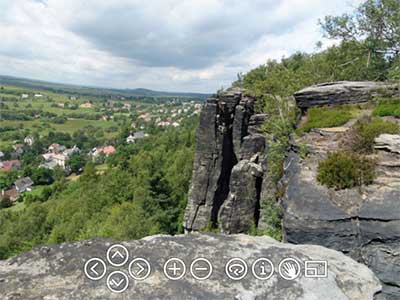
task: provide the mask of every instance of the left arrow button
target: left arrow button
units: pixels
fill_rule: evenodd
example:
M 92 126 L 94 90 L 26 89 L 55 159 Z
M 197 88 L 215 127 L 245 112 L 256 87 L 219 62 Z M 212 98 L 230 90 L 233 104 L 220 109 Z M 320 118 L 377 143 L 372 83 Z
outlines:
M 86 276 L 87 277 L 92 280 L 99 280 L 105 276 L 106 272 L 106 265 L 104 261 L 98 258 L 92 258 L 85 263 L 84 268 L 84 272 Z

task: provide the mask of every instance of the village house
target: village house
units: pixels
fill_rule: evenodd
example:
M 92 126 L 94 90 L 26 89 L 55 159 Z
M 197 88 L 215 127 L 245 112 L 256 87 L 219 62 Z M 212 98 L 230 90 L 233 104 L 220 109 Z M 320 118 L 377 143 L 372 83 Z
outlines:
M 151 117 L 150 113 L 146 113 L 141 115 L 137 118 L 144 120 L 145 122 L 149 122 L 151 121 Z
M 21 99 L 25 99 L 29 98 L 29 94 L 21 94 Z
M 26 136 L 24 139 L 24 143 L 29 146 L 31 147 L 34 143 L 35 141 L 33 137 L 31 136 Z
M 60 153 L 61 153 L 66 150 L 66 147 L 64 145 L 56 144 L 58 143 L 55 143 L 51 144 L 48 148 L 48 152 L 57 154 Z
M 101 147 L 93 148 L 90 154 L 94 157 L 98 156 L 102 154 L 106 156 L 107 157 L 112 154 L 116 152 L 116 150 L 114 146 L 105 146 Z
M 157 126 L 162 127 L 166 127 L 171 125 L 171 123 L 167 121 L 160 121 L 162 122 L 158 122 L 157 125 Z
M 20 155 L 22 155 L 24 151 L 24 144 L 18 143 L 16 144 L 14 144 L 13 147 L 14 151 Z
M 0 153 L 0 161 L 5 155 L 1 150 Z
M 131 143 L 135 143 L 137 140 L 142 139 L 149 136 L 147 135 L 149 134 L 142 132 L 144 131 L 137 131 L 139 132 L 135 132 L 133 135 L 131 134 L 127 137 L 126 141 L 128 144 Z
M 10 154 L 12 160 L 16 160 L 20 159 L 23 153 L 23 148 L 19 148 L 19 149 L 12 151 Z
M 30 177 L 24 177 L 19 179 L 14 182 L 14 186 L 15 190 L 19 193 L 22 193 L 28 191 L 32 191 L 34 183 L 33 182 Z
M 9 160 L 7 161 L 1 161 L 0 164 L 0 171 L 3 171 L 8 172 L 14 169 L 19 169 L 21 168 L 21 164 L 19 160 Z
M 78 106 L 81 108 L 92 108 L 95 106 L 91 103 L 89 102 L 85 102 L 87 103 L 84 103 Z
M 126 141 L 129 145 L 131 143 L 135 143 L 135 139 L 133 135 L 131 133 L 126 139 Z
M 47 168 L 49 169 L 53 169 L 57 166 L 61 167 L 61 168 L 65 169 L 67 162 L 69 158 L 65 155 L 61 153 L 47 153 L 42 155 L 46 162 L 40 165 L 39 167 Z
M 36 98 L 40 98 L 44 96 L 41 94 L 35 94 L 34 97 Z
M 34 186 L 34 182 L 32 181 L 30 177 L 26 177 L 18 179 L 14 182 L 12 188 L 5 191 L 3 189 L 1 192 L 1 198 L 6 198 L 13 202 L 17 201 L 21 193 L 32 191 Z
M 5 199 L 9 199 L 12 203 L 13 202 L 17 201 L 20 195 L 14 188 L 4 191 L 3 189 L 1 193 L 1 198 Z
M 79 154 L 81 150 L 75 145 L 71 148 L 67 149 L 63 151 L 63 154 L 68 157 L 70 157 L 75 154 Z
M 40 165 L 39 167 L 50 169 L 53 169 L 57 167 L 57 166 L 62 168 L 62 169 L 66 170 L 67 166 L 67 163 L 69 159 L 73 154 L 77 154 L 80 153 L 80 149 L 76 146 L 72 148 L 68 149 L 64 146 L 57 144 L 52 144 L 49 148 L 49 152 L 42 155 L 43 159 L 44 157 L 45 162 Z

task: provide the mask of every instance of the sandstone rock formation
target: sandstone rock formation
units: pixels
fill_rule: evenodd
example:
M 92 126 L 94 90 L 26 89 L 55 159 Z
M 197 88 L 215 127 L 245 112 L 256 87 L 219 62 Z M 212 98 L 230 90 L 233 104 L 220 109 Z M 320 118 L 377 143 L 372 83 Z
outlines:
M 383 292 L 378 299 L 393 300 L 400 300 L 400 154 L 397 136 L 384 135 L 377 138 L 375 147 L 378 151 L 374 157 L 378 163 L 377 171 L 378 176 L 373 184 L 360 190 L 357 188 L 339 191 L 330 190 L 318 184 L 316 178 L 318 162 L 325 158 L 328 152 L 339 150 L 349 128 L 356 121 L 352 119 L 349 123 L 339 128 L 320 128 L 304 135 L 299 143 L 295 142 L 285 164 L 286 174 L 279 186 L 286 188 L 286 192 L 281 200 L 283 211 L 283 233 L 286 241 L 297 244 L 317 244 L 338 250 L 369 266 L 383 283 Z M 258 130 L 268 116 L 254 113 L 254 99 L 243 95 L 240 90 L 231 90 L 208 100 L 203 111 L 197 136 L 197 147 L 192 180 L 184 223 L 186 231 L 200 231 L 212 224 L 217 225 L 225 233 L 238 233 L 247 232 L 254 225 L 265 231 L 267 222 L 262 219 L 269 217 L 263 212 L 264 199 L 272 199 L 278 194 L 268 172 L 267 158 L 268 142 Z M 338 82 L 309 87 L 295 94 L 297 104 L 304 112 L 307 108 L 317 105 L 329 105 L 366 102 L 376 95 L 394 96 L 400 93 L 396 85 L 370 82 Z M 303 161 L 296 151 L 300 144 L 307 144 L 311 154 Z M 365 110 L 362 115 L 372 114 L 371 110 Z
M 399 154 L 400 154 L 400 135 L 383 134 L 381 135 L 375 139 L 375 149 L 380 149 L 385 150 Z
M 84 274 L 84 263 L 94 256 L 105 260 L 107 249 L 114 241 L 99 239 L 38 248 L 5 261 L 0 261 L 0 290 L 1 300 L 36 300 L 40 299 L 53 300 L 137 299 L 144 300 L 219 300 L 260 300 L 264 299 L 275 300 L 372 300 L 381 290 L 380 283 L 367 267 L 338 252 L 318 246 L 281 244 L 268 237 L 254 237 L 242 235 L 203 235 L 193 234 L 185 236 L 155 236 L 136 241 L 123 242 L 130 254 L 130 260 L 122 266 L 116 268 L 107 263 L 105 276 L 98 281 L 89 280 Z M 304 274 L 304 260 L 325 260 L 329 262 L 327 278 L 306 278 L 302 275 L 293 281 L 284 280 L 277 272 L 279 262 L 286 257 L 291 257 L 301 262 L 302 274 Z M 148 278 L 143 281 L 137 281 L 128 275 L 128 262 L 137 257 L 147 258 L 151 266 L 151 272 Z M 235 281 L 228 278 L 225 273 L 225 263 L 234 256 L 244 259 L 249 267 L 247 275 L 241 280 Z M 171 257 L 181 258 L 187 265 L 187 270 L 182 279 L 174 281 L 167 279 L 163 273 L 163 265 Z M 209 259 L 213 266 L 213 272 L 209 279 L 202 281 L 197 280 L 191 275 L 189 265 L 197 257 L 203 257 Z M 263 281 L 256 279 L 251 272 L 251 264 L 260 257 L 268 257 L 275 266 L 275 271 L 270 279 Z M 117 270 L 127 274 L 129 285 L 123 293 L 119 294 L 112 293 L 107 287 L 106 282 L 110 273 Z
M 266 142 L 264 136 L 258 133 L 258 129 L 265 119 L 265 115 L 254 113 L 255 98 L 243 95 L 239 89 L 234 89 L 215 96 L 207 101 L 201 115 L 199 127 L 197 133 L 197 145 L 192 178 L 184 221 L 184 227 L 186 231 L 200 231 L 213 224 L 220 223 L 223 230 L 230 233 L 237 233 L 246 232 L 253 224 L 257 225 L 259 215 L 261 184 L 264 170 L 261 163 L 266 147 Z
M 343 82 L 333 82 L 320 84 L 308 87 L 299 91 L 294 94 L 297 104 L 300 109 L 305 110 L 313 106 L 333 105 L 346 104 L 363 103 L 371 100 L 373 96 L 381 95 L 388 96 L 400 95 L 398 85 L 375 82 L 341 81 Z
M 383 293 L 379 299 L 393 300 L 400 299 L 400 153 L 396 151 L 396 142 L 397 137 L 384 135 L 377 139 L 379 151 L 374 156 L 377 162 L 377 177 L 373 184 L 365 187 L 336 191 L 320 185 L 316 180 L 318 162 L 325 158 L 328 152 L 339 149 L 341 139 L 345 138 L 345 132 L 341 130 L 332 130 L 328 136 L 316 131 L 304 135 L 299 142 L 307 145 L 311 153 L 306 159 L 301 160 L 298 154 L 292 151 L 288 158 L 290 164 L 285 178 L 287 189 L 283 202 L 284 213 L 283 226 L 286 241 L 297 244 L 317 244 L 341 251 L 370 267 L 383 283 Z

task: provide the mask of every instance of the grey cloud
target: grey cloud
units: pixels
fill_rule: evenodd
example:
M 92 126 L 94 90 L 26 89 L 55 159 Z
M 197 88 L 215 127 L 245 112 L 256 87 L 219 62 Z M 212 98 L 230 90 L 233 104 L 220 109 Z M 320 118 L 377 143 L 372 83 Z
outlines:
M 246 5 L 246 11 L 241 11 L 244 5 L 239 5 L 240 1 L 232 1 L 222 10 L 217 12 L 199 11 L 200 20 L 187 21 L 182 14 L 182 22 L 169 11 L 150 12 L 139 5 L 115 5 L 95 12 L 93 17 L 85 19 L 76 19 L 74 23 L 69 25 L 70 30 L 94 44 L 97 48 L 107 51 L 114 55 L 126 58 L 145 66 L 156 67 L 165 67 L 172 66 L 185 69 L 198 69 L 210 66 L 224 58 L 231 57 L 258 40 L 264 34 L 270 32 L 277 34 L 291 29 L 301 17 L 294 15 L 290 18 L 277 20 L 271 24 L 269 16 L 278 5 L 276 1 L 256 1 L 250 5 Z M 260 2 L 264 2 L 264 10 L 260 10 Z

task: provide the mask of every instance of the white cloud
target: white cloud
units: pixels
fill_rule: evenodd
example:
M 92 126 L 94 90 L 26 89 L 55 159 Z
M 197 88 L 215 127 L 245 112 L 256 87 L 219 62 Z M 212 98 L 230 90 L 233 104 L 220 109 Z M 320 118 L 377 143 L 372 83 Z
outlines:
M 90 0 L 1 0 L 0 5 L 0 73 L 60 82 L 123 88 L 145 87 L 154 89 L 211 92 L 222 86 L 228 86 L 238 72 L 246 71 L 272 58 L 278 59 L 299 50 L 311 52 L 322 35 L 316 22 L 325 15 L 342 13 L 359 4 L 362 0 L 284 0 L 280 1 L 268 0 L 241 1 L 237 0 L 151 0 L 147 1 L 135 0 L 98 1 Z

